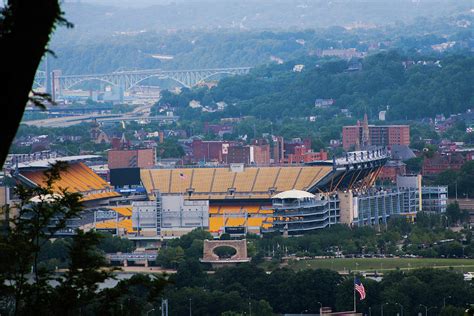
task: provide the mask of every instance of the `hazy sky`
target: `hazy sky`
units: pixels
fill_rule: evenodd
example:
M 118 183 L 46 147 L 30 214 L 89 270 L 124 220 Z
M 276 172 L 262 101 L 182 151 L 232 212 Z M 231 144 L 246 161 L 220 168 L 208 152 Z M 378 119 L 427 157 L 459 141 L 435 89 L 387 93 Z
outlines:
M 66 2 L 77 2 L 97 4 L 106 5 L 120 6 L 133 7 L 140 7 L 161 4 L 165 4 L 181 2 L 197 2 L 194 0 L 69 0 Z

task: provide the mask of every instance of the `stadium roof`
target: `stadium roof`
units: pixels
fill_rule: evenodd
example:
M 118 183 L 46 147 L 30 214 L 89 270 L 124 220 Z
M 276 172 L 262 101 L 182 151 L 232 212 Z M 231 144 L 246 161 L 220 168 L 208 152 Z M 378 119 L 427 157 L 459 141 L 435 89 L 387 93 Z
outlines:
M 313 198 L 316 197 L 312 194 L 308 192 L 300 190 L 288 190 L 275 195 L 271 198 L 276 199 L 296 199 L 309 198 Z
M 62 189 L 66 189 L 70 192 L 79 193 L 83 195 L 83 201 L 89 201 L 120 196 L 109 184 L 96 174 L 92 170 L 79 161 L 78 163 L 69 164 L 67 170 L 60 172 L 60 179 L 53 184 L 53 192 L 60 193 Z M 46 186 L 44 170 L 25 171 L 20 171 L 19 176 L 20 180 L 29 184 L 29 185 Z
M 305 190 L 309 188 L 333 171 L 331 166 L 285 166 L 283 167 L 246 167 L 242 172 L 235 172 L 227 168 L 194 168 L 172 169 L 144 169 L 140 171 L 141 180 L 148 194 L 152 196 L 153 190 L 159 190 L 161 194 L 191 194 L 190 199 L 196 199 L 200 198 L 213 200 L 233 198 L 248 199 L 268 199 L 276 193 L 294 189 Z
M 77 155 L 75 156 L 59 157 L 29 162 L 21 163 L 18 164 L 18 168 L 47 168 L 52 164 L 53 164 L 58 161 L 72 162 L 88 160 L 101 158 L 101 156 L 97 155 Z

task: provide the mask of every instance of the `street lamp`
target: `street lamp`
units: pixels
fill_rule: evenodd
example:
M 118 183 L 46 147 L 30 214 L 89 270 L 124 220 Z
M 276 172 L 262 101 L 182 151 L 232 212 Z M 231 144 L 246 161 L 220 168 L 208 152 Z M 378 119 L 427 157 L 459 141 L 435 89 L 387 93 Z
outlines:
M 152 309 L 146 312 L 146 315 L 148 316 L 150 312 L 156 311 L 155 310 L 153 307 Z
M 384 305 L 388 305 L 389 303 L 388 302 L 386 303 L 381 304 L 381 316 L 383 316 L 383 307 Z
M 320 305 L 320 315 L 322 315 L 323 311 L 323 304 L 322 303 L 318 301 L 317 303 Z
M 418 305 L 421 306 L 425 308 L 425 316 L 427 316 L 428 308 L 426 305 L 420 304 Z
M 425 316 L 429 315 L 428 314 L 428 311 L 431 309 L 436 309 L 437 307 L 438 306 L 427 307 L 426 305 L 420 304 L 418 305 L 425 308 Z
M 189 298 L 189 315 L 192 316 L 192 300 L 193 299 Z
M 402 305 L 399 303 L 395 303 L 395 305 L 399 305 L 401 309 L 401 316 L 403 316 L 403 305 Z
M 446 305 L 446 298 L 448 298 L 448 299 L 452 297 L 450 296 L 446 296 L 448 297 L 444 297 L 443 300 L 443 309 Z
M 431 306 L 433 307 L 429 307 L 427 310 L 427 312 L 431 309 L 437 309 L 437 306 Z

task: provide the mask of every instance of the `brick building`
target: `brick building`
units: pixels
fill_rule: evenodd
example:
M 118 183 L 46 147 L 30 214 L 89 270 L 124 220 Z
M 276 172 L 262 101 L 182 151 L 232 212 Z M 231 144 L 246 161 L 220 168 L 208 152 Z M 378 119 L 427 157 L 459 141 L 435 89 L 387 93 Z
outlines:
M 259 165 L 266 165 L 270 163 L 271 156 L 270 155 L 270 145 L 266 140 L 262 139 L 258 140 L 254 140 L 252 143 L 251 148 L 251 155 L 250 159 L 251 163 L 253 163 Z
M 327 152 L 326 152 L 322 150 L 318 152 L 314 152 L 309 148 L 308 148 L 303 145 L 299 146 L 294 147 L 294 152 L 293 154 L 289 154 L 287 159 L 287 163 L 291 164 L 296 163 L 306 163 L 314 161 L 327 160 L 328 156 Z
M 213 141 L 193 140 L 191 145 L 192 151 L 192 160 L 195 162 L 205 161 L 206 162 L 214 161 L 220 163 L 227 163 L 227 159 L 229 147 L 235 145 L 239 144 L 235 142 L 223 141 Z
M 282 163 L 284 159 L 285 148 L 284 143 L 284 138 L 280 136 L 272 136 L 272 142 L 271 146 L 272 146 L 271 154 L 271 158 L 274 163 Z
M 422 167 L 422 175 L 433 175 L 438 174 L 446 170 L 459 170 L 466 161 L 466 159 L 463 155 L 459 154 L 440 154 L 436 153 L 433 157 L 424 159 Z
M 370 146 L 410 145 L 410 129 L 409 125 L 369 125 L 366 114 L 363 122 L 358 121 L 356 126 L 344 126 L 342 131 L 343 145 L 344 150 L 358 149 Z
M 378 176 L 378 179 L 384 181 L 390 181 L 396 184 L 397 176 L 405 176 L 406 174 L 406 164 L 400 161 L 396 160 L 391 160 L 386 163 L 381 170 L 381 171 Z

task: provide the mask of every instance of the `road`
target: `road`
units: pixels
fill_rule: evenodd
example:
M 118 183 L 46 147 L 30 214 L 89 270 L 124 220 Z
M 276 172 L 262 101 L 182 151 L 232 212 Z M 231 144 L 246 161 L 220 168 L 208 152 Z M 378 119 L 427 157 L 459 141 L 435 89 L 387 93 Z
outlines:
M 100 123 L 109 123 L 125 121 L 140 121 L 144 120 L 149 121 L 175 121 L 180 118 L 176 116 L 171 117 L 167 116 L 151 116 L 151 105 L 142 105 L 136 107 L 132 112 L 121 114 L 97 114 L 77 115 L 57 118 L 53 118 L 36 120 L 26 121 L 21 123 L 30 126 L 55 128 L 71 126 L 85 122 L 91 122 L 95 119 Z

